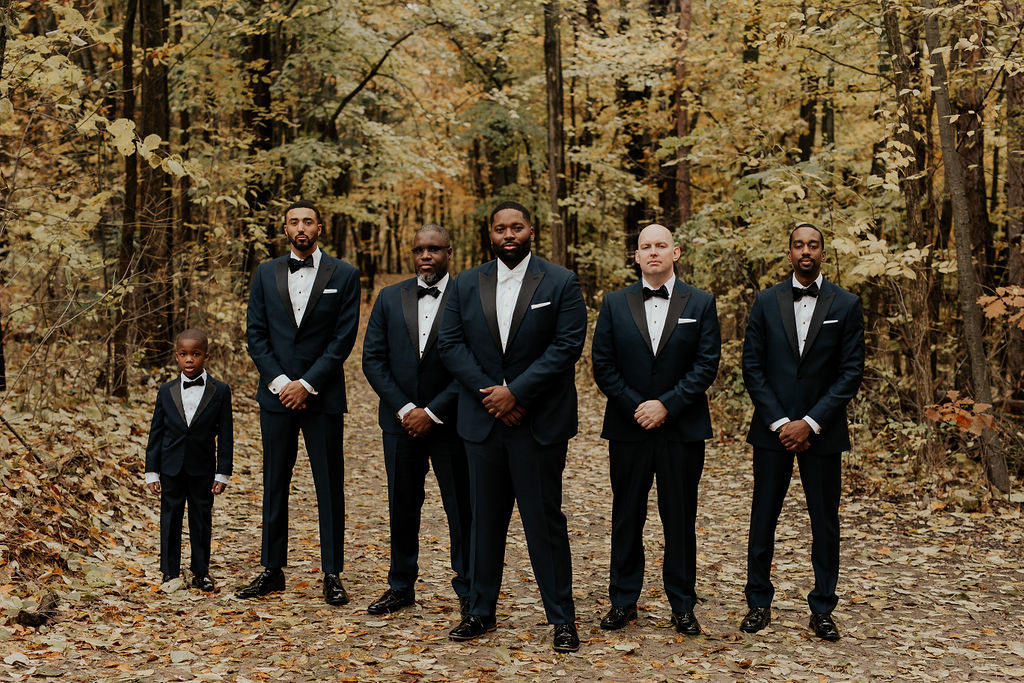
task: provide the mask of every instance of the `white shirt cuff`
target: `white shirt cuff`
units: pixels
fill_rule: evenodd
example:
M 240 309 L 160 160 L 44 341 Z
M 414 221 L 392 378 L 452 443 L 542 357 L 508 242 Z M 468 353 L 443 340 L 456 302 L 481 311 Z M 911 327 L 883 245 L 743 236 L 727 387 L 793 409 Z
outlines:
M 433 421 L 437 424 L 444 424 L 442 420 L 437 417 L 429 408 L 424 408 L 424 410 Z
M 230 475 L 216 474 L 215 479 L 216 482 L 220 482 L 226 484 L 230 483 Z
M 145 472 L 145 483 L 147 484 L 159 482 L 160 477 L 159 473 L 155 472 Z
M 775 432 L 782 426 L 787 423 L 791 421 L 788 417 L 784 417 L 774 422 L 770 425 L 770 431 Z
M 305 380 L 300 378 L 299 381 L 308 392 L 310 394 L 315 396 L 319 393 Z
M 400 409 L 397 414 L 399 420 L 401 420 L 412 410 L 416 407 L 414 403 L 409 402 Z
M 822 429 L 820 425 L 814 420 L 808 416 L 804 416 L 802 419 L 810 426 L 815 434 L 820 434 Z
M 277 377 L 269 383 L 268 387 L 272 394 L 277 395 L 287 385 L 290 380 L 287 375 L 283 374 Z

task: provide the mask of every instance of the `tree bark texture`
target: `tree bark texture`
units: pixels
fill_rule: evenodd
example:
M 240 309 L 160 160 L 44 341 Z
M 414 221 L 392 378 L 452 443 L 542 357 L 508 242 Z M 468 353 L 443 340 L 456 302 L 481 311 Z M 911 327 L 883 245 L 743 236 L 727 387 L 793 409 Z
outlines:
M 689 99 L 686 85 L 688 73 L 687 65 L 688 39 L 692 21 L 692 9 L 691 0 L 678 0 L 679 8 L 678 28 L 679 32 L 679 42 L 676 63 L 676 135 L 683 141 L 691 134 Z M 690 220 L 693 212 L 691 188 L 691 171 L 689 156 L 692 146 L 684 143 L 677 148 L 676 159 L 676 191 L 678 211 L 678 222 L 681 226 Z
M 566 197 L 564 125 L 564 96 L 561 57 L 559 4 L 557 0 L 551 0 L 544 4 L 544 44 L 547 110 L 549 197 L 552 220 L 551 259 L 555 264 L 571 267 L 569 251 L 570 237 L 567 233 L 568 221 L 568 208 L 563 204 Z
M 1006 283 L 1011 286 L 1024 287 L 1024 190 L 1024 74 L 1007 75 L 1005 80 L 1007 149 L 1006 154 L 1006 176 L 1005 183 L 1007 199 L 1006 216 L 1006 232 L 1008 248 Z M 1013 325 L 1008 333 L 1006 352 L 1007 374 L 1012 386 L 1012 394 L 1015 399 L 1024 399 L 1024 331 Z M 1024 20 L 1024 13 L 1019 3 L 1006 1 L 1004 5 L 1006 12 L 1019 27 Z

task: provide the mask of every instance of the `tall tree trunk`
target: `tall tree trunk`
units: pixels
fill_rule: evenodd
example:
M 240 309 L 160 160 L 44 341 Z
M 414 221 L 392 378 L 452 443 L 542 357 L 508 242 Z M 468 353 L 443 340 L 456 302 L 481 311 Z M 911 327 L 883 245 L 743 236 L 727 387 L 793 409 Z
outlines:
M 686 85 L 688 71 L 687 66 L 688 40 L 692 19 L 692 11 L 691 0 L 678 0 L 679 10 L 678 28 L 679 32 L 679 42 L 676 61 L 676 135 L 682 140 L 686 140 L 691 131 L 688 91 Z M 676 161 L 676 192 L 679 226 L 687 223 L 692 217 L 691 171 L 689 155 L 693 145 L 684 142 L 677 148 Z
M 1008 246 L 1007 273 L 1006 284 L 1024 288 L 1024 195 L 1024 74 L 1018 73 L 1007 75 L 1005 80 L 1007 149 L 1006 154 L 1006 183 L 1007 209 L 1006 231 Z M 1009 331 L 1006 352 L 1006 364 L 1014 399 L 1024 399 L 1024 331 L 1013 325 Z M 1019 3 L 1006 0 L 1004 6 L 1014 25 L 1020 26 L 1024 20 L 1024 13 Z
M 124 158 L 124 203 L 118 253 L 118 264 L 115 282 L 126 283 L 133 270 L 133 258 L 137 225 L 137 195 L 138 189 L 137 154 L 132 154 Z M 118 311 L 114 333 L 111 364 L 111 395 L 125 399 L 129 396 L 127 377 L 129 363 L 128 344 L 129 327 L 134 317 L 131 304 L 136 297 L 126 294 Z M 135 121 L 135 97 L 133 43 L 138 0 L 128 0 L 126 8 L 122 39 L 122 89 L 123 95 L 122 118 Z
M 570 237 L 567 233 L 568 223 L 568 207 L 563 203 L 566 197 L 565 186 L 564 101 L 560 35 L 560 15 L 558 0 L 550 0 L 544 3 L 544 46 L 547 104 L 549 197 L 552 220 L 551 255 L 552 261 L 559 265 L 571 267 L 569 251 Z
M 925 31 L 933 68 L 933 90 L 944 162 L 945 177 L 952 203 L 960 305 L 975 397 L 976 402 L 990 405 L 992 401 L 987 362 L 982 335 L 982 317 L 978 301 L 978 287 L 972 262 L 971 217 L 952 124 L 946 67 L 941 54 L 935 51 L 941 47 L 937 15 L 929 12 L 924 19 Z M 982 437 L 982 452 L 990 482 L 1005 494 L 1009 489 L 1009 479 L 1005 457 L 999 448 L 992 430 L 985 428 Z M 923 5 L 930 10 L 934 10 L 934 0 L 924 0 Z

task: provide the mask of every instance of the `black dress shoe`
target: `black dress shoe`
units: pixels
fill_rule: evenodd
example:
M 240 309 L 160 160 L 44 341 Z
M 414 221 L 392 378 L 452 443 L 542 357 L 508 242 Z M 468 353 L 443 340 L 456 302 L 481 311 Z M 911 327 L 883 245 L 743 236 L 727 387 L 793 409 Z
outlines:
M 394 612 L 404 607 L 414 604 L 414 590 L 400 591 L 389 588 L 378 600 L 370 604 L 367 609 L 368 613 L 374 615 L 380 615 Z
M 771 612 L 770 607 L 751 607 L 740 626 L 740 630 L 747 633 L 755 633 L 765 628 L 770 624 L 771 618 Z
M 635 605 L 631 605 L 625 607 L 613 606 L 606 615 L 600 622 L 600 627 L 605 630 L 617 630 L 626 627 L 631 622 L 637 620 L 637 610 Z
M 266 569 L 248 585 L 236 591 L 236 596 L 243 599 L 260 597 L 273 592 L 284 590 L 285 584 L 285 578 L 282 569 Z
M 468 615 L 462 619 L 460 624 L 450 631 L 449 638 L 455 641 L 466 641 L 474 639 L 488 632 L 496 630 L 496 620 L 494 616 L 486 617 L 482 617 L 475 615 Z
M 334 606 L 339 606 L 347 604 L 349 600 L 348 594 L 342 584 L 339 574 L 335 573 L 324 574 L 323 587 L 324 599 L 327 604 Z
M 826 613 L 812 613 L 810 620 L 810 625 L 816 636 L 823 640 L 831 642 L 838 641 L 841 636 L 830 614 Z
M 692 610 L 685 612 L 672 614 L 671 621 L 677 632 L 687 635 L 695 636 L 701 634 L 701 628 Z
M 162 585 L 171 581 L 179 576 L 178 574 L 171 575 L 163 572 L 161 581 Z
M 215 584 L 212 579 L 207 573 L 202 575 L 194 575 L 192 581 L 191 586 L 205 592 L 215 592 L 216 589 Z
M 555 652 L 574 652 L 580 649 L 580 642 L 575 624 L 568 623 L 554 625 L 553 648 Z
M 465 619 L 469 615 L 470 603 L 470 599 L 466 597 L 459 598 L 460 614 L 460 618 Z

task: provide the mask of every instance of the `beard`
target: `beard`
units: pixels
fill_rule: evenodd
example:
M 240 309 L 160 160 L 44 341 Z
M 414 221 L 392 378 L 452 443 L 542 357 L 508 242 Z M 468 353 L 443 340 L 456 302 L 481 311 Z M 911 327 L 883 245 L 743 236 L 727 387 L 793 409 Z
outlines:
M 307 240 L 304 246 L 295 239 L 297 238 L 289 237 L 289 241 L 292 247 L 297 251 L 301 252 L 313 249 L 317 243 L 317 236 L 306 234 Z
M 446 273 L 442 273 L 437 271 L 434 271 L 420 275 L 420 279 L 429 287 L 434 285 L 442 279 Z
M 526 256 L 530 251 L 531 243 L 529 241 L 517 245 L 517 248 L 511 252 L 507 252 L 499 245 L 492 244 L 492 251 L 498 259 L 502 261 L 507 267 L 512 268 L 521 263 Z

